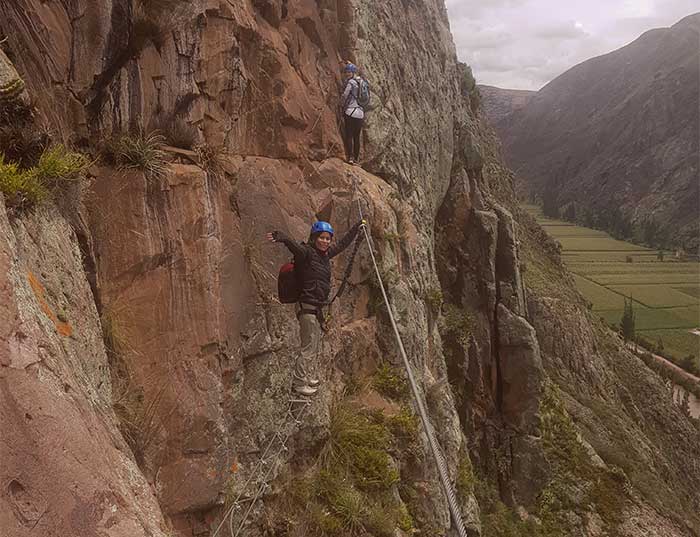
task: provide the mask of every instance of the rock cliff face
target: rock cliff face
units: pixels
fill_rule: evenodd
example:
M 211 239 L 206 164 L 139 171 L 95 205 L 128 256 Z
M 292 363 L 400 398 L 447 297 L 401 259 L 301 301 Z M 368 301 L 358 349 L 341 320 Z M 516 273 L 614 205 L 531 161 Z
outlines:
M 695 13 L 669 28 L 651 30 L 621 49 L 587 61 L 567 71 L 538 91 L 524 107 L 507 116 L 494 119 L 495 128 L 503 140 L 504 156 L 509 166 L 516 170 L 532 196 L 551 197 L 551 204 L 563 209 L 573 203 L 579 220 L 630 236 L 630 225 L 658 230 L 658 234 L 646 232 L 645 241 L 653 243 L 678 245 L 694 251 L 698 249 L 698 161 L 700 76 L 698 70 L 700 15 Z
M 514 90 L 479 84 L 477 87 L 481 96 L 481 101 L 482 107 L 486 116 L 492 125 L 498 125 L 500 121 L 517 110 L 523 108 L 537 92 L 528 90 Z
M 543 298 L 567 284 L 560 265 L 542 253 L 537 232 L 515 208 L 511 174 L 498 163 L 495 140 L 481 122 L 473 77 L 456 59 L 443 2 L 286 1 L 110 2 L 22 2 L 0 3 L 0 28 L 9 36 L 7 52 L 37 106 L 36 116 L 77 144 L 171 119 L 189 124 L 215 154 L 206 160 L 204 151 L 169 150 L 168 170 L 161 176 L 96 163 L 85 207 L 68 221 L 52 210 L 0 220 L 4 331 L 0 341 L 0 377 L 3 381 L 2 422 L 2 527 L 11 535 L 66 533 L 86 535 L 206 535 L 219 520 L 227 501 L 238 493 L 265 445 L 285 417 L 298 337 L 293 310 L 274 299 L 276 269 L 288 256 L 281 246 L 264 242 L 265 232 L 275 228 L 302 239 L 316 215 L 330 219 L 341 233 L 357 220 L 358 200 L 371 225 L 374 246 L 404 340 L 459 496 L 469 535 L 500 535 L 499 531 L 533 531 L 543 535 L 697 535 L 697 432 L 673 406 L 663 387 L 629 357 L 617 364 L 618 349 L 599 350 L 609 336 L 594 331 L 579 299 Z M 284 503 L 299 491 L 288 485 L 322 459 L 340 402 L 351 398 L 371 408 L 391 408 L 393 404 L 370 388 L 378 363 L 399 363 L 387 319 L 379 307 L 367 249 L 362 247 L 350 278 L 349 291 L 334 306 L 320 361 L 323 387 L 296 433 L 248 532 L 252 535 L 309 535 Z M 398 527 L 443 535 L 451 522 L 423 437 L 403 457 L 408 441 L 390 452 L 400 479 L 383 498 L 407 510 Z M 366 126 L 362 169 L 342 163 L 336 120 L 339 59 L 356 60 L 374 85 L 374 107 Z M 665 481 L 685 472 L 687 485 L 669 483 L 664 500 L 678 501 L 670 515 L 640 483 L 650 476 L 604 455 L 618 424 L 631 428 L 645 462 L 653 461 Z M 396 528 L 376 527 L 372 535 L 395 534 Z M 595 391 L 597 407 L 577 396 Z M 410 57 L 416 69 L 407 71 L 405 62 L 386 59 Z M 548 270 L 556 276 L 526 281 Z M 605 391 L 619 379 L 617 396 Z M 658 409 L 641 409 L 650 397 Z

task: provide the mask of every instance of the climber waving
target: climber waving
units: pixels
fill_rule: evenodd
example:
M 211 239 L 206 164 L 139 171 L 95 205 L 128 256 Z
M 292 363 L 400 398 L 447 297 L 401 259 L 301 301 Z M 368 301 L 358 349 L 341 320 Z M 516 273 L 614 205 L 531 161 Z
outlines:
M 331 285 L 331 259 L 341 253 L 350 245 L 360 229 L 367 223 L 363 220 L 353 226 L 336 244 L 332 244 L 334 230 L 328 222 L 318 221 L 312 225 L 309 238 L 307 243 L 298 243 L 277 230 L 267 234 L 267 239 L 273 242 L 282 242 L 294 256 L 293 264 L 286 265 L 283 269 L 292 265 L 293 273 L 292 278 L 298 282 L 298 288 L 291 293 L 293 299 L 282 299 L 282 289 L 279 296 L 283 302 L 296 302 L 296 308 L 300 329 L 301 348 L 294 374 L 294 388 L 297 394 L 308 396 L 316 393 L 319 382 L 317 374 L 317 355 L 320 348 L 320 342 L 323 320 L 322 309 L 328 302 Z

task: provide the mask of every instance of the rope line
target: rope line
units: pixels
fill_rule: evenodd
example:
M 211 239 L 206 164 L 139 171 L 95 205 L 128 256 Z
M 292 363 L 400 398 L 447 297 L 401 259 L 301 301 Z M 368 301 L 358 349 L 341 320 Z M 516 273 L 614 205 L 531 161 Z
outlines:
M 372 245 L 372 241 L 367 226 L 363 226 L 363 230 L 368 245 L 368 249 L 383 298 L 390 320 L 411 388 L 414 400 L 418 409 L 421 420 L 428 438 L 430 447 L 438 469 L 444 493 L 447 499 L 454 526 L 455 526 L 460 537 L 468 537 L 463 523 L 461 514 L 449 476 L 445 461 L 431 425 L 408 358 L 393 313 L 376 260 Z M 360 220 L 364 219 L 359 195 L 357 199 Z M 356 183 L 357 179 L 353 174 L 353 181 Z

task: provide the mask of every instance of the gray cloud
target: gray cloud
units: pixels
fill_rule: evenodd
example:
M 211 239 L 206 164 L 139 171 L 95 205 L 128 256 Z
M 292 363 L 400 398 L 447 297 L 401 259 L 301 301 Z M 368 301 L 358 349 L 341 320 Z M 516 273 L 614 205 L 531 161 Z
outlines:
M 589 0 L 587 4 L 562 2 L 558 0 L 446 0 L 452 30 L 460 59 L 471 65 L 478 82 L 509 88 L 538 89 L 555 77 L 584 60 L 616 49 L 632 41 L 651 28 L 670 26 L 685 16 L 697 11 L 697 0 Z

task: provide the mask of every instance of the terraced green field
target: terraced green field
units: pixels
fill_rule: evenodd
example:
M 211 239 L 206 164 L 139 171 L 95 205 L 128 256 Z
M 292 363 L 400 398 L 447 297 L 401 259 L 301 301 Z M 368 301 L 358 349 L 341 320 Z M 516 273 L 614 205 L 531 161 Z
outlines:
M 613 326 L 618 326 L 622 315 L 625 297 L 632 297 L 636 320 L 635 324 L 637 332 L 646 338 L 655 342 L 660 339 L 666 352 L 671 352 L 679 359 L 690 354 L 700 357 L 700 336 L 693 334 L 690 330 L 700 328 L 700 262 L 678 262 L 671 252 L 664 252 L 664 262 L 657 259 L 657 251 L 612 238 L 604 232 L 582 227 L 566 222 L 544 218 L 537 207 L 527 206 L 528 210 L 549 234 L 561 244 L 563 260 L 574 276 L 577 288 L 592 305 L 593 311 Z

